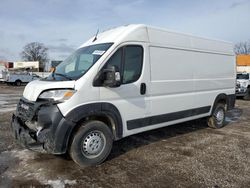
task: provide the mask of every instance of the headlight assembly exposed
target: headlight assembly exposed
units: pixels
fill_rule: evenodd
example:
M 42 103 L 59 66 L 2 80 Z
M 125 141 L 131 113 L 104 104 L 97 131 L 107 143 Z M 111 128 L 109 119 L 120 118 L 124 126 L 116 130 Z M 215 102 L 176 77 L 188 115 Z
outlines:
M 41 95 L 40 93 L 39 99 L 51 99 L 55 101 L 62 102 L 69 99 L 73 96 L 76 91 L 75 90 L 65 89 L 60 89 L 56 90 L 52 90 L 44 91 Z

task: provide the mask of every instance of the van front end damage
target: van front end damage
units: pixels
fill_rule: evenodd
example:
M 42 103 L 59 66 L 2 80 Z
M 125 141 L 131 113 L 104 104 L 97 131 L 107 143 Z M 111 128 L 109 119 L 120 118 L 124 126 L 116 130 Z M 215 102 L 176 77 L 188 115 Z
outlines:
M 46 100 L 42 100 L 37 102 L 33 102 L 29 101 L 24 98 L 21 98 L 17 106 L 16 113 L 13 115 L 11 124 L 15 137 L 21 145 L 29 149 L 41 152 L 56 154 L 61 154 L 66 153 L 69 136 L 75 124 L 71 121 L 66 120 L 61 113 L 57 106 L 55 102 Z

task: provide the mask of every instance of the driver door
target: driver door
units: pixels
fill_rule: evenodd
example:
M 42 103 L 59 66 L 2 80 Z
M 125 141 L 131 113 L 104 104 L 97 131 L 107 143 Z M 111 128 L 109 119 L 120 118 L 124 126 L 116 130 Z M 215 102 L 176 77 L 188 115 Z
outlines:
M 100 101 L 108 102 L 116 106 L 120 113 L 123 121 L 123 136 L 126 136 L 133 132 L 135 128 L 136 129 L 142 127 L 142 125 L 135 125 L 130 123 L 132 120 L 146 118 L 144 117 L 148 114 L 149 106 L 147 90 L 147 85 L 149 81 L 149 68 L 146 63 L 145 59 L 145 48 L 141 45 L 133 45 L 121 46 L 109 59 L 104 66 L 104 68 L 108 66 L 115 66 L 119 70 L 121 77 L 121 86 L 112 88 L 110 87 L 100 87 Z

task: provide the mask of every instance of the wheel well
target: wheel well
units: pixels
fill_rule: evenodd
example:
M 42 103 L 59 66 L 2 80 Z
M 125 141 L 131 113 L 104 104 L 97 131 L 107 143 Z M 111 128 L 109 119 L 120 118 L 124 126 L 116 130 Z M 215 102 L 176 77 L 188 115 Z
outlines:
M 85 122 L 92 120 L 96 120 L 100 121 L 104 123 L 109 127 L 112 132 L 114 140 L 118 140 L 123 137 L 122 136 L 123 130 L 123 125 L 121 117 L 119 111 L 113 104 L 101 102 L 102 103 L 97 103 L 85 104 L 76 108 L 66 115 L 66 119 L 73 122 L 75 124 L 72 128 L 69 134 L 68 134 L 66 147 L 68 148 L 72 141 L 73 136 L 78 130 L 82 125 Z
M 217 96 L 214 102 L 212 112 L 210 113 L 214 113 L 213 112 L 216 107 L 216 105 L 220 103 L 220 104 L 224 104 L 225 106 L 225 110 L 227 110 L 228 100 L 227 95 L 225 94 L 221 94 Z
M 219 103 L 225 104 L 226 105 L 227 104 L 227 100 L 225 99 L 221 99 L 217 101 L 217 105 Z
M 101 115 L 90 115 L 92 116 L 88 116 L 83 118 L 79 121 L 77 122 L 70 135 L 70 141 L 69 145 L 70 144 L 73 138 L 73 137 L 75 134 L 79 129 L 82 125 L 83 123 L 93 120 L 97 120 L 102 122 L 106 124 L 110 129 L 112 132 L 114 141 L 115 140 L 117 140 L 117 134 L 115 124 L 112 118 L 107 116 Z

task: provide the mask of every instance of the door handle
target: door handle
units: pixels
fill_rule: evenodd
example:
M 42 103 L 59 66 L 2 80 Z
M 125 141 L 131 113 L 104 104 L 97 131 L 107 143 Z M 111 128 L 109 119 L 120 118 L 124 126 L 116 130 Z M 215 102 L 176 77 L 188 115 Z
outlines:
M 140 94 L 143 95 L 146 93 L 146 84 L 145 83 L 141 83 L 140 88 Z

